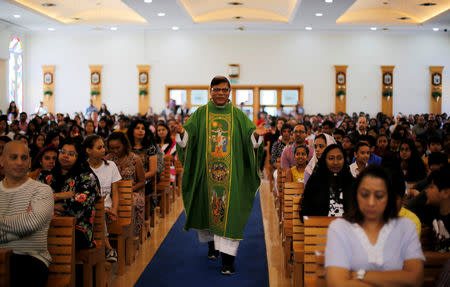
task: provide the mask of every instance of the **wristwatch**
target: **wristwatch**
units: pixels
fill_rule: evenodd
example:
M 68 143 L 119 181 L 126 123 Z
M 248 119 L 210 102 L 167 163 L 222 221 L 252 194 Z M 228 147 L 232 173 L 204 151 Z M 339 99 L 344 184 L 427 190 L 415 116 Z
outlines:
M 357 271 L 357 279 L 361 281 L 362 280 L 363 280 L 366 273 L 366 271 L 362 269 L 361 269 Z

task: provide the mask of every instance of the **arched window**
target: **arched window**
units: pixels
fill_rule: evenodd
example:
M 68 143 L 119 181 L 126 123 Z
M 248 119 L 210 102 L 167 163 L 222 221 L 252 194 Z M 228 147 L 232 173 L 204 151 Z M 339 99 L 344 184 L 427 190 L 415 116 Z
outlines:
M 9 102 L 15 101 L 17 108 L 18 106 L 19 111 L 23 111 L 23 85 L 22 87 L 23 56 L 22 54 L 23 50 L 22 45 L 18 37 L 13 37 L 10 42 L 9 47 L 10 56 L 9 61 Z

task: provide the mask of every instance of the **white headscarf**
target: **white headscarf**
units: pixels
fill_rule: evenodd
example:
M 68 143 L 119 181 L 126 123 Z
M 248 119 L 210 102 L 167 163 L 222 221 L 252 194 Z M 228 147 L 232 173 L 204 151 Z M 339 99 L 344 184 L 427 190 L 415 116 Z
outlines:
M 305 172 L 308 172 L 309 175 L 311 175 L 318 161 L 318 159 L 315 150 L 313 156 L 309 162 L 306 168 L 305 167 Z M 335 139 L 331 136 L 325 133 L 321 134 L 324 135 L 326 139 L 326 145 L 327 147 L 332 144 L 336 144 L 336 143 Z M 317 138 L 317 136 L 316 135 L 314 142 L 314 144 Z

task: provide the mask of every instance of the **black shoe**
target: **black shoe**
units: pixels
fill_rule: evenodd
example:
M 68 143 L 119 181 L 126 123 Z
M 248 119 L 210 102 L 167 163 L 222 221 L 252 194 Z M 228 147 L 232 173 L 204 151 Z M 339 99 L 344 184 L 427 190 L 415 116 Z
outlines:
M 235 270 L 233 266 L 223 266 L 221 270 L 221 274 L 226 275 L 231 275 L 235 273 Z
M 209 248 L 208 253 L 208 258 L 211 259 L 217 259 L 219 256 L 219 251 L 217 250 L 215 250 L 214 243 L 214 241 L 211 241 L 209 242 L 208 243 Z

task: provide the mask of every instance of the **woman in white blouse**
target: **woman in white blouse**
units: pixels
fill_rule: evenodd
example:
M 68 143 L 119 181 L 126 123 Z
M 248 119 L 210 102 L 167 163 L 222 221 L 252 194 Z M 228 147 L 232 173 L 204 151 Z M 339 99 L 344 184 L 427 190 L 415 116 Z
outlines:
M 398 217 L 395 202 L 395 193 L 390 183 L 387 172 L 379 166 L 369 166 L 357 177 L 351 200 L 350 209 L 344 214 L 344 218 L 333 221 L 329 227 L 325 257 L 326 276 L 327 286 L 333 287 L 358 286 L 421 286 L 423 282 L 423 267 L 424 257 L 414 224 L 410 219 Z

